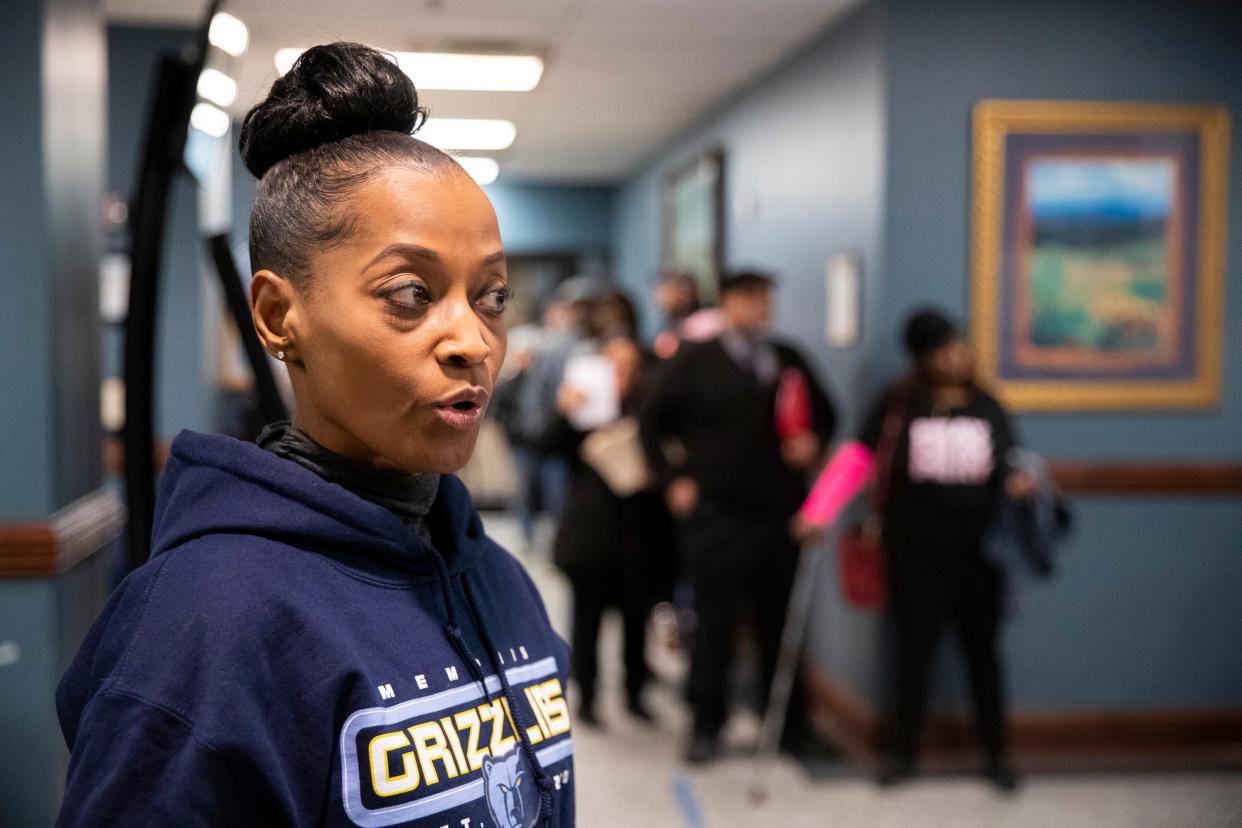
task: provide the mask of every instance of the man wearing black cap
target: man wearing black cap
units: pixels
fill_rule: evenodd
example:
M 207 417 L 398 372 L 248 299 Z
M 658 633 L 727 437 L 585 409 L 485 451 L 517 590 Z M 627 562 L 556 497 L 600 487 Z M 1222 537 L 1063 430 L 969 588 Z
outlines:
M 718 755 L 720 731 L 727 714 L 726 698 L 734 627 L 743 601 L 749 598 L 754 604 L 762 661 L 764 694 L 771 683 L 798 550 L 789 533 L 789 522 L 806 494 L 806 474 L 815 467 L 831 437 L 835 421 L 833 407 L 804 359 L 792 348 L 770 340 L 773 281 L 767 274 L 742 271 L 721 279 L 720 307 L 727 326 L 711 341 L 682 345 L 653 392 L 642 418 L 642 439 L 649 462 L 664 486 L 669 507 L 679 523 L 682 558 L 694 591 L 696 617 L 687 694 L 694 716 L 694 729 L 686 756 L 692 762 L 708 761 Z M 795 435 L 779 436 L 775 413 L 778 386 L 790 380 L 790 371 L 806 390 L 810 428 Z
M 890 467 L 879 472 L 888 480 L 882 511 L 883 539 L 888 565 L 890 601 L 896 624 L 897 662 L 894 712 L 896 717 L 892 760 L 880 781 L 892 784 L 914 773 L 917 738 L 925 707 L 932 657 L 943 626 L 954 623 L 963 644 L 991 781 L 1008 791 L 1016 784 L 1006 756 L 1005 719 L 997 644 L 999 621 L 999 571 L 982 554 L 983 537 L 1004 489 L 1013 497 L 1027 496 L 1035 483 L 1022 472 L 1010 472 L 1006 457 L 1015 440 L 1009 419 L 1002 406 L 975 383 L 973 355 L 952 322 L 935 309 L 915 312 L 907 321 L 903 339 L 914 370 L 877 402 L 861 431 L 860 441 L 889 459 Z M 890 448 L 879 451 L 881 441 L 893 441 Z

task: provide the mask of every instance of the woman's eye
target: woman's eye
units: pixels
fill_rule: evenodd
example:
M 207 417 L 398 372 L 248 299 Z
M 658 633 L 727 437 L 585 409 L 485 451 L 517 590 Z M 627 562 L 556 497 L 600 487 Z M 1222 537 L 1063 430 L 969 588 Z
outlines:
M 386 300 L 403 308 L 412 309 L 422 308 L 431 302 L 431 296 L 429 291 L 424 285 L 417 283 L 406 283 L 386 291 L 383 295 Z
M 480 306 L 485 310 L 489 312 L 498 314 L 504 311 L 510 295 L 508 288 L 502 287 L 490 290 L 482 296 L 479 302 Z

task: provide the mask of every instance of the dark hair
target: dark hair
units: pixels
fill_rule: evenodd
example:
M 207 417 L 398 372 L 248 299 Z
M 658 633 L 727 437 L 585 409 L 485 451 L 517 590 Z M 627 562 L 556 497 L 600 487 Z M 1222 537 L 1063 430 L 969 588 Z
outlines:
M 720 278 L 719 285 L 719 292 L 720 296 L 737 291 L 745 291 L 749 292 L 772 289 L 775 285 L 775 279 L 766 273 L 752 270 L 725 272 Z
M 958 336 L 957 328 L 946 315 L 933 308 L 924 308 L 915 312 L 907 319 L 904 330 L 903 339 L 907 351 L 912 358 L 918 361 L 947 344 Z
M 620 336 L 629 339 L 636 339 L 639 331 L 639 319 L 635 306 L 626 293 L 619 290 L 612 290 L 596 298 L 591 309 L 588 335 L 612 338 Z
M 308 250 L 337 242 L 353 231 L 354 219 L 340 211 L 344 201 L 373 174 L 390 164 L 401 163 L 443 171 L 461 169 L 447 154 L 411 136 L 426 120 L 426 110 L 419 106 L 416 87 L 390 56 L 361 44 L 340 42 L 312 47 L 301 54 L 289 72 L 274 83 L 267 97 L 248 112 L 241 127 L 239 147 L 245 165 L 260 180 L 250 219 L 250 254 L 252 270 L 271 269 L 298 282 L 306 278 Z

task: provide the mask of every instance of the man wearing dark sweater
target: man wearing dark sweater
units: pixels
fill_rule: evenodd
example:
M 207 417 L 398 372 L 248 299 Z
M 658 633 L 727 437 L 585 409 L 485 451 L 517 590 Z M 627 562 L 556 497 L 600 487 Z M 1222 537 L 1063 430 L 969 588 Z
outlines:
M 728 326 L 715 340 L 684 345 L 672 360 L 653 391 L 641 419 L 642 442 L 650 464 L 663 485 L 670 510 L 677 519 L 683 563 L 693 588 L 697 621 L 686 693 L 693 711 L 694 727 L 686 757 L 691 762 L 709 761 L 719 752 L 719 733 L 727 715 L 726 698 L 734 627 L 742 605 L 749 598 L 754 606 L 761 652 L 765 696 L 773 674 L 798 551 L 789 533 L 789 522 L 806 495 L 806 474 L 817 466 L 835 425 L 834 409 L 803 357 L 791 347 L 769 340 L 772 315 L 772 279 L 760 273 L 742 272 L 722 278 L 720 304 Z M 779 438 L 775 412 L 778 386 L 793 372 L 800 374 L 810 399 L 811 429 L 795 436 Z

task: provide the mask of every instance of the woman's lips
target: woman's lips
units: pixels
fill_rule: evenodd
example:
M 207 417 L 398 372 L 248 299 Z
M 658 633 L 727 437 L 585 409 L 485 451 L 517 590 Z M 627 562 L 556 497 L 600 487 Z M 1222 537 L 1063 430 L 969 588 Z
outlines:
M 467 429 L 478 425 L 482 419 L 484 409 L 480 406 L 471 403 L 468 407 L 464 406 L 460 407 L 438 405 L 435 409 L 440 418 L 450 427 L 458 429 Z
M 467 429 L 477 426 L 482 418 L 489 396 L 487 391 L 480 387 L 469 387 L 442 398 L 435 404 L 435 409 L 443 421 L 452 428 Z

